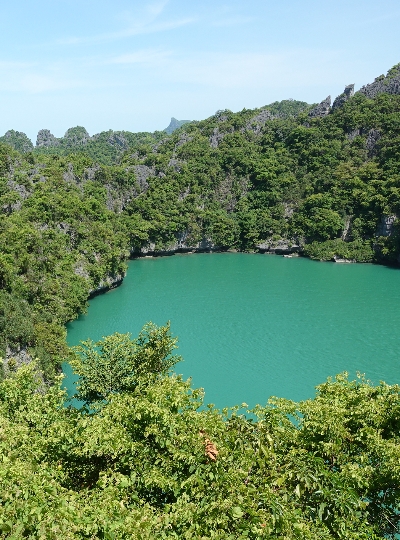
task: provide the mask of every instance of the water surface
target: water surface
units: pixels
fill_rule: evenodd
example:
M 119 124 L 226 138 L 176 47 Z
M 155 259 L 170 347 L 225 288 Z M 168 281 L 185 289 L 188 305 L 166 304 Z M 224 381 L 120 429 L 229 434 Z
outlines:
M 185 359 L 174 369 L 186 378 L 192 376 L 194 387 L 204 387 L 207 401 L 222 407 L 245 402 L 250 405 L 265 404 L 271 395 L 299 400 L 315 396 L 314 386 L 347 369 L 353 377 L 359 370 L 375 383 L 384 380 L 391 384 L 400 383 L 400 270 L 374 265 L 322 263 L 300 258 L 286 258 L 268 255 L 223 253 L 217 254 L 176 255 L 168 257 L 130 261 L 127 277 L 121 287 L 91 300 L 88 313 L 68 325 L 68 341 L 71 346 L 88 338 L 95 340 L 114 332 L 129 332 L 136 336 L 145 322 L 152 321 L 160 326 L 170 320 L 172 333 L 179 337 L 179 352 Z M 72 393 L 73 386 L 70 378 L 66 383 Z

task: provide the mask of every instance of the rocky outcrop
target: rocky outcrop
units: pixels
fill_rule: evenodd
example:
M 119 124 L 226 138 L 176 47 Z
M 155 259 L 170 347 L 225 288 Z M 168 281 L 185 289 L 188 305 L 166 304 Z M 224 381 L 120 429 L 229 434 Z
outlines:
M 122 274 L 118 274 L 116 275 L 111 275 L 101 280 L 97 287 L 89 292 L 89 299 L 97 295 L 108 291 L 117 287 L 121 285 L 125 276 Z
M 8 377 L 11 373 L 17 371 L 21 367 L 28 364 L 32 361 L 32 357 L 28 351 L 25 347 L 19 347 L 16 349 L 11 349 L 8 345 L 6 348 L 6 352 L 2 367 L 4 377 Z
M 189 142 L 194 138 L 183 132 L 176 144 L 175 145 L 175 149 L 176 149 L 188 142 Z
M 36 142 L 36 146 L 37 148 L 42 147 L 55 147 L 60 145 L 60 141 L 47 129 L 43 129 L 38 132 Z
M 90 278 L 89 274 L 86 269 L 83 261 L 79 261 L 81 262 L 76 263 L 74 270 L 75 275 L 88 279 Z
M 368 154 L 369 157 L 373 157 L 377 152 L 377 144 L 381 137 L 381 134 L 379 130 L 375 129 L 371 129 L 368 134 L 368 136 L 366 142 L 366 146 Z
M 186 162 L 175 158 L 171 158 L 168 163 L 168 167 L 169 167 L 173 168 L 176 172 L 180 172 L 182 168 L 182 164 L 183 166 Z
M 298 239 L 288 239 L 272 240 L 273 239 L 260 243 L 256 247 L 260 253 L 285 254 L 289 254 L 298 253 L 302 251 L 302 246 Z
M 74 183 L 78 183 L 79 181 L 79 177 L 74 174 L 74 170 L 73 165 L 72 163 L 69 163 L 67 167 L 67 169 L 63 174 L 63 180 L 66 182 Z
M 358 136 L 365 136 L 367 133 L 367 137 L 365 143 L 365 144 L 369 159 L 375 156 L 377 152 L 378 147 L 378 143 L 381 137 L 380 131 L 376 129 L 366 129 L 361 127 L 352 130 L 345 134 L 348 140 L 352 141 Z
M 127 150 L 129 147 L 129 143 L 125 136 L 120 132 L 114 132 L 107 138 L 107 143 L 119 149 L 120 150 Z
M 177 234 L 174 242 L 162 249 L 156 249 L 156 243 L 151 242 L 139 248 L 133 247 L 131 251 L 131 257 L 133 258 L 137 257 L 150 256 L 172 255 L 176 253 L 196 253 L 216 251 L 221 251 L 223 247 L 215 245 L 209 238 L 204 238 L 198 242 L 194 242 L 190 240 L 189 234 L 186 230 Z
M 346 216 L 344 222 L 344 226 L 342 231 L 341 238 L 344 241 L 348 241 L 350 237 L 351 233 L 351 216 Z
M 376 236 L 381 237 L 388 237 L 392 235 L 394 231 L 394 225 L 397 219 L 397 215 L 383 215 L 378 225 L 376 232 Z
M 372 99 L 380 94 L 384 93 L 391 94 L 400 95 L 400 62 L 389 71 L 386 77 L 382 75 L 376 78 L 373 83 L 363 86 L 357 93 L 363 94 L 368 98 Z
M 148 178 L 155 176 L 155 170 L 152 168 L 145 165 L 135 165 L 133 168 L 140 192 L 143 193 L 147 191 L 148 187 L 148 181 L 147 183 Z
M 334 101 L 333 105 L 332 106 L 332 112 L 337 109 L 343 106 L 354 94 L 354 84 L 350 84 L 345 87 L 344 92 L 337 97 Z
M 33 146 L 32 142 L 25 133 L 13 130 L 8 130 L 3 137 L 0 137 L 0 142 L 7 144 L 16 150 L 22 153 L 29 152 L 33 150 Z
M 91 138 L 89 134 L 85 128 L 81 126 L 78 126 L 73 128 L 69 128 L 66 132 L 63 138 L 63 143 L 67 146 L 82 146 L 86 145 Z
M 309 113 L 309 117 L 312 118 L 317 118 L 324 117 L 328 115 L 331 109 L 331 96 L 328 96 L 327 98 L 313 108 Z
M 223 139 L 224 138 L 224 134 L 220 132 L 218 127 L 215 127 L 209 139 L 210 145 L 213 148 L 218 148 L 219 144 Z
M 96 176 L 96 173 L 101 170 L 101 167 L 97 165 L 92 166 L 94 167 L 89 167 L 85 168 L 83 175 L 83 181 L 87 181 L 87 180 L 91 181 L 95 180 Z
M 356 128 L 346 133 L 346 136 L 348 140 L 353 141 L 356 137 L 361 135 L 362 130 L 360 128 Z
M 266 123 L 268 121 L 272 120 L 278 117 L 271 113 L 271 111 L 267 109 L 263 109 L 263 110 L 252 118 L 250 120 L 246 126 L 246 129 L 254 131 L 254 133 L 258 134 L 261 132 L 262 128 Z

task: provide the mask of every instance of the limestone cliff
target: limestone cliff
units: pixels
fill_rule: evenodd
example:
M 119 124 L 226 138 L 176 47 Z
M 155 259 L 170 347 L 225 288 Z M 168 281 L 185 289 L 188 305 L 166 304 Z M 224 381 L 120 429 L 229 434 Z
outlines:
M 354 94 L 354 84 L 350 84 L 345 87 L 344 92 L 337 97 L 334 102 L 332 107 L 332 111 L 344 105 Z
M 382 75 L 376 78 L 373 83 L 364 86 L 357 92 L 363 94 L 370 99 L 374 98 L 378 95 L 384 93 L 400 95 L 400 63 L 389 70 L 386 76 Z
M 43 129 L 38 132 L 36 142 L 36 147 L 53 147 L 58 146 L 60 145 L 60 141 L 47 129 Z
M 327 98 L 313 108 L 309 113 L 309 117 L 312 118 L 324 117 L 324 116 L 328 115 L 331 109 L 331 96 L 328 96 Z

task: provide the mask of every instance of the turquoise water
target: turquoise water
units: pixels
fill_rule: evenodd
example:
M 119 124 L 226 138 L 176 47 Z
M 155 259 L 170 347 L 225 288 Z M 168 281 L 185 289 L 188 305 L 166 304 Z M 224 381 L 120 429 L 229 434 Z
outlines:
M 287 258 L 266 255 L 225 253 L 217 254 L 177 255 L 170 257 L 130 261 L 127 277 L 121 287 L 91 300 L 88 313 L 68 325 L 68 343 L 73 345 L 90 337 L 95 340 L 114 332 L 131 332 L 135 337 L 145 322 L 150 321 L 160 325 L 170 320 L 172 333 L 179 337 L 179 352 L 185 360 L 175 367 L 185 378 L 192 377 L 194 386 L 205 388 L 207 402 L 222 407 L 245 402 L 250 405 L 265 404 L 271 395 L 299 400 L 315 396 L 314 386 L 347 369 L 353 377 L 359 370 L 375 383 L 384 380 L 391 384 L 400 383 L 400 270 L 372 265 L 322 263 L 300 258 Z M 67 387 L 73 392 L 72 378 L 67 378 Z

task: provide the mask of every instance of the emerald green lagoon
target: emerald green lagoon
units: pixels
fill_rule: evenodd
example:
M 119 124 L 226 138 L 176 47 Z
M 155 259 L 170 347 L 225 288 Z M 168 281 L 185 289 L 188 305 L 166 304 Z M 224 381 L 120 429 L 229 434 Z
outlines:
M 314 387 L 337 373 L 348 371 L 353 378 L 358 370 L 374 382 L 400 383 L 400 270 L 375 265 L 322 263 L 302 258 L 289 258 L 257 254 L 215 253 L 139 259 L 130 261 L 127 275 L 121 287 L 91 299 L 88 313 L 68 325 L 68 344 L 73 345 L 89 338 L 96 340 L 114 332 L 130 332 L 135 338 L 145 322 L 152 321 L 160 326 L 170 320 L 172 333 L 179 337 L 179 352 L 185 360 L 176 366 L 176 372 L 193 379 L 193 386 L 205 388 L 207 402 L 222 407 L 245 402 L 249 405 L 265 404 L 271 395 L 299 400 L 315 396 Z M 68 365 L 66 383 L 69 393 L 73 393 L 74 385 Z

